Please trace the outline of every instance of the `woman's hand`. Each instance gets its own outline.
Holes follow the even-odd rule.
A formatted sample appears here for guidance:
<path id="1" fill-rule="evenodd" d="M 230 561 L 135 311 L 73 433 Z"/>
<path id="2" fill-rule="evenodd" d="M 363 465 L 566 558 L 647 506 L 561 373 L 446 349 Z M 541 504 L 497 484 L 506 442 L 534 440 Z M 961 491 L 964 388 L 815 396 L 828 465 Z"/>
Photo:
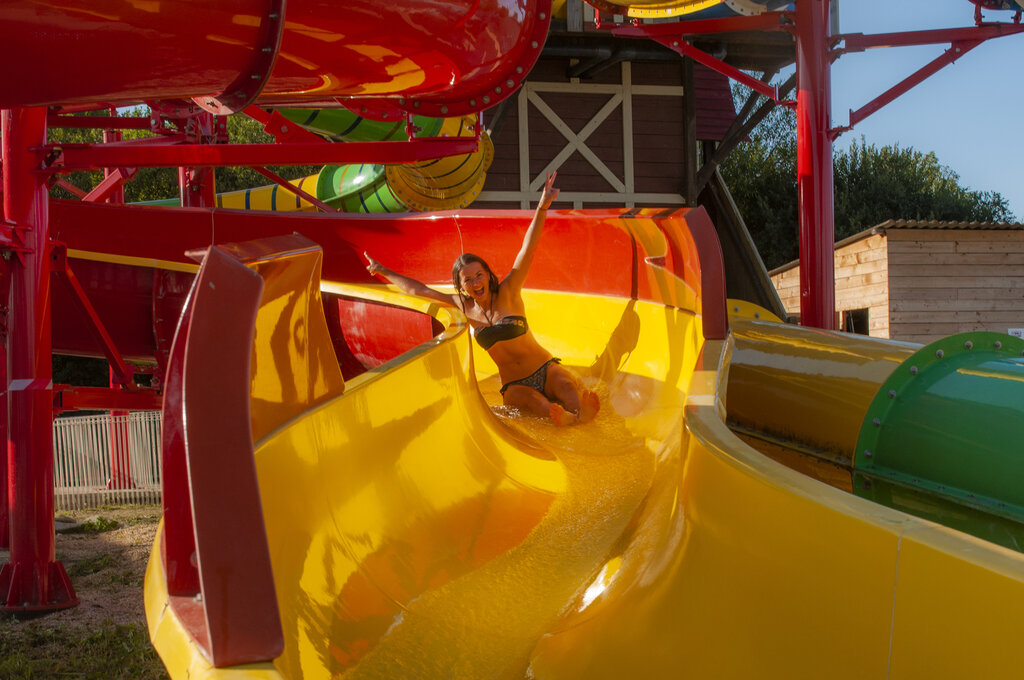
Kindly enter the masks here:
<path id="1" fill-rule="evenodd" d="M 386 269 L 364 251 L 363 256 L 369 263 L 366 268 L 370 275 L 382 275 Z"/>
<path id="2" fill-rule="evenodd" d="M 541 196 L 538 206 L 538 210 L 547 210 L 551 204 L 557 197 L 560 190 L 554 187 L 554 182 L 558 172 L 553 172 L 548 175 Z"/>

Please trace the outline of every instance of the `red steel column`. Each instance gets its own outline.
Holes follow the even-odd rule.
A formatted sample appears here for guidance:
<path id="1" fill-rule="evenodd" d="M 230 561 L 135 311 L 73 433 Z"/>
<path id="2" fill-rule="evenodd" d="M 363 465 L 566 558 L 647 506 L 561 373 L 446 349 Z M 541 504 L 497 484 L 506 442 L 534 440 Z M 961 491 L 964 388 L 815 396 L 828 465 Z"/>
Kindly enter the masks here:
<path id="1" fill-rule="evenodd" d="M 109 433 L 111 474 L 108 484 L 108 488 L 113 490 L 130 489 L 135 488 L 132 478 L 130 458 L 130 431 L 129 424 L 130 410 L 110 410 L 110 419 Z M 113 369 L 109 367 L 109 387 L 116 389 L 121 387 L 121 383 L 118 379 Z"/>
<path id="2" fill-rule="evenodd" d="M 7 550 L 10 544 L 9 531 L 10 526 L 8 482 L 6 455 L 6 447 L 8 427 L 7 394 L 7 332 L 10 276 L 6 258 L 2 258 L 0 262 L 0 442 L 3 442 L 3 447 L 0 451 L 0 549 Z"/>
<path id="3" fill-rule="evenodd" d="M 184 168 L 179 167 L 179 180 L 180 202 L 183 207 L 214 207 L 216 203 L 215 176 L 214 168 L 210 167 Z M 217 121 L 213 115 L 207 112 L 202 112 L 188 120 L 186 130 L 187 138 L 190 143 L 211 143 L 215 141 Z"/>
<path id="4" fill-rule="evenodd" d="M 123 141 L 123 134 L 121 130 L 108 129 L 103 131 L 102 136 L 103 143 L 118 142 Z M 115 189 L 106 200 L 107 203 L 124 204 L 124 190 L 123 185 Z M 104 168 L 104 176 L 108 177 L 115 172 L 115 168 Z M 110 116 L 117 116 L 117 110 L 113 107 L 109 109 Z"/>
<path id="5" fill-rule="evenodd" d="M 802 325 L 826 329 L 835 329 L 835 294 L 833 249 L 834 243 L 834 206 L 831 125 L 831 81 L 829 51 L 830 0 L 796 0 L 796 68 L 798 89 L 797 98 L 797 163 L 799 202 L 800 278 L 801 295 L 800 308 Z"/>
<path id="6" fill-rule="evenodd" d="M 8 419 L 7 454 L 10 524 L 10 562 L 0 569 L 0 608 L 7 610 L 53 610 L 79 604 L 62 563 L 55 561 L 53 464 L 50 281 L 48 237 L 48 194 L 43 175 L 35 172 L 41 161 L 29 148 L 46 143 L 46 110 L 40 107 L 5 110 L 0 115 L 4 151 L 3 186 L 5 219 L 20 228 L 23 250 L 6 262 L 11 279 L 8 336 Z"/>
<path id="7" fill-rule="evenodd" d="M 107 486 L 111 489 L 126 489 L 133 488 L 130 465 L 129 410 L 110 410 L 111 419 L 109 430 L 111 476 Z M 103 143 L 123 141 L 123 133 L 119 130 L 104 130 Z M 124 204 L 124 189 L 121 185 L 106 199 L 107 203 Z M 108 367 L 109 387 L 120 389 L 121 385 L 112 367 Z M 104 175 L 109 177 L 115 170 L 111 168 L 105 168 Z M 111 116 L 117 115 L 116 108 L 109 111 Z"/>

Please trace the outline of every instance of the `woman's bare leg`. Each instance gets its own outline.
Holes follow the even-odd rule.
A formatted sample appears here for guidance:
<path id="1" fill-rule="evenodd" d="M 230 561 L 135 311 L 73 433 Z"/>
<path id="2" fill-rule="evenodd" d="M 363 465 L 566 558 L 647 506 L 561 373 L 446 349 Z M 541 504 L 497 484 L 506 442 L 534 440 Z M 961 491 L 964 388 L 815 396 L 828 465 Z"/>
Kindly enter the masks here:
<path id="1" fill-rule="evenodd" d="M 542 417 L 547 416 L 558 426 L 573 424 L 578 420 L 576 415 L 567 411 L 558 403 L 550 401 L 545 395 L 531 388 L 521 385 L 512 385 L 507 388 L 504 395 L 504 403 L 508 406 L 512 406 Z"/>
<path id="2" fill-rule="evenodd" d="M 584 388 L 580 379 L 573 372 L 557 363 L 548 366 L 547 380 L 545 388 L 548 397 L 553 401 L 561 403 L 566 410 L 574 414 L 580 422 L 588 422 L 595 417 L 600 408 L 600 403 L 596 393 Z"/>
<path id="3" fill-rule="evenodd" d="M 504 404 L 508 406 L 512 406 L 539 416 L 548 416 L 552 404 L 544 395 L 531 388 L 521 385 L 511 385 L 506 390 L 503 396 Z"/>

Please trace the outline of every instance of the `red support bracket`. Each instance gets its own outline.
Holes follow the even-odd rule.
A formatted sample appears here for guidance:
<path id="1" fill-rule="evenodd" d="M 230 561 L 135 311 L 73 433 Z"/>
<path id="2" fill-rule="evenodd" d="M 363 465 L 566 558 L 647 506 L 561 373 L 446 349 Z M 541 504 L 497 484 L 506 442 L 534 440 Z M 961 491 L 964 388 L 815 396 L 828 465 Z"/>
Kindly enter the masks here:
<path id="1" fill-rule="evenodd" d="M 24 266 L 24 258 L 26 253 L 31 252 L 31 249 L 26 246 L 25 232 L 29 231 L 28 227 L 16 224 L 9 221 L 0 220 L 0 251 L 6 251 L 12 253 L 17 257 L 19 262 Z"/>
<path id="2" fill-rule="evenodd" d="M 314 196 L 294 185 L 289 182 L 275 173 L 261 166 L 249 166 L 255 171 L 261 175 L 269 179 L 286 190 L 296 195 L 312 204 L 322 211 L 329 213 L 339 212 L 338 210 L 323 202 Z"/>
<path id="3" fill-rule="evenodd" d="M 948 44 L 967 41 L 983 41 L 995 38 L 1018 34 L 1024 31 L 1024 26 L 1002 23 L 995 23 L 970 27 L 870 34 L 866 35 L 861 33 L 834 35 L 835 40 L 842 43 L 842 47 L 831 51 L 833 56 L 873 49 L 889 47 L 918 46 L 933 44 Z"/>
<path id="4" fill-rule="evenodd" d="M 114 170 L 106 177 L 91 191 L 87 194 L 81 197 L 81 200 L 88 202 L 103 202 L 120 187 L 128 181 L 134 178 L 138 168 L 127 168 L 119 167 Z"/>
<path id="5" fill-rule="evenodd" d="M 328 144 L 326 140 L 307 130 L 300 125 L 286 118 L 277 111 L 268 112 L 254 104 L 245 108 L 242 113 L 262 124 L 266 133 L 272 135 L 278 143 L 294 143 L 298 142 Z"/>
<path id="6" fill-rule="evenodd" d="M 80 199 L 85 199 L 87 192 L 86 192 L 62 178 L 57 178 L 53 185 L 59 186 Z"/>
<path id="7" fill-rule="evenodd" d="M 948 43 L 949 47 L 942 55 L 904 79 L 856 111 L 850 110 L 849 125 L 833 128 L 829 132 L 833 140 L 928 78 L 987 40 L 1024 32 L 1024 25 L 1001 23 L 982 24 L 971 27 L 900 32 L 865 35 L 860 33 L 835 36 L 837 42 L 842 44 L 841 48 L 833 49 L 829 56 L 834 59 L 844 54 L 886 47 L 916 46 Z"/>
<path id="8" fill-rule="evenodd" d="M 682 56 L 688 57 L 754 90 L 778 103 L 789 105 L 796 102 L 787 102 L 780 100 L 776 87 L 763 82 L 724 62 L 694 47 L 688 42 L 679 36 L 660 36 L 651 36 L 651 39 L 673 50 Z"/>
<path id="9" fill-rule="evenodd" d="M 124 388 L 130 392 L 138 392 L 140 388 L 134 381 L 134 373 L 128 366 L 113 341 L 84 290 L 71 269 L 67 257 L 67 249 L 65 244 L 54 241 L 51 245 L 51 271 L 60 276 L 67 282 L 78 301 L 82 309 L 90 319 L 92 328 L 96 333 L 101 342 L 104 353 L 113 371 Z"/>
<path id="10" fill-rule="evenodd" d="M 851 110 L 849 114 L 849 122 L 847 126 L 834 128 L 829 131 L 833 141 L 842 133 L 851 129 L 857 124 L 890 103 L 945 67 L 953 63 L 962 56 L 984 42 L 984 39 L 974 41 L 956 41 L 942 55 L 898 83 L 865 105 L 855 111 Z"/>

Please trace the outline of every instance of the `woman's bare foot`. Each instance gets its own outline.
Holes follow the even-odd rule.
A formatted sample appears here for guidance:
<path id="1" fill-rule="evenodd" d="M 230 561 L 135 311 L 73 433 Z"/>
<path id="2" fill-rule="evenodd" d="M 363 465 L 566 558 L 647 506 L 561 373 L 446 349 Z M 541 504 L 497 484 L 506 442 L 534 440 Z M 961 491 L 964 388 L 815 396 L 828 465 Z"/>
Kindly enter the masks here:
<path id="1" fill-rule="evenodd" d="M 587 390 L 582 393 L 580 401 L 580 412 L 578 420 L 582 423 L 586 423 L 592 421 L 596 416 L 600 409 L 600 403 L 597 393 Z"/>
<path id="2" fill-rule="evenodd" d="M 565 410 L 560 404 L 552 403 L 549 410 L 549 416 L 556 426 L 563 426 L 575 424 L 578 420 L 576 415 Z"/>

